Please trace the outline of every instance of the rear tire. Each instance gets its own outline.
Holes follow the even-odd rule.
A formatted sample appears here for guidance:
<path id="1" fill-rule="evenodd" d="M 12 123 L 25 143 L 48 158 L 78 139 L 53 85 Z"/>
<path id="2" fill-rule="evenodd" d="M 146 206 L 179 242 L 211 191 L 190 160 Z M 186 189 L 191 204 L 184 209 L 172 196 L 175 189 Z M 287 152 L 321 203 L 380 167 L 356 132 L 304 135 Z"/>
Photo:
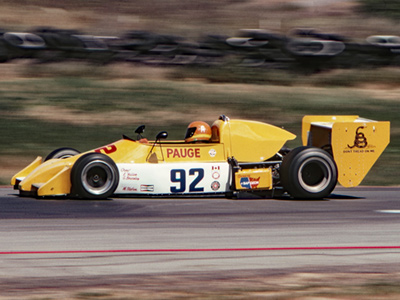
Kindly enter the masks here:
<path id="1" fill-rule="evenodd" d="M 50 154 L 49 153 L 45 159 L 45 161 L 52 159 L 63 159 L 67 158 L 80 154 L 80 151 L 76 150 L 76 149 L 64 147 L 65 148 L 59 148 L 53 151 Z"/>
<path id="2" fill-rule="evenodd" d="M 337 183 L 337 167 L 332 157 L 325 151 L 321 149 L 313 147 L 298 147 L 291 151 L 288 155 L 284 157 L 280 170 L 280 175 L 282 186 L 293 198 L 302 199 L 320 199 L 329 196 L 332 191 L 335 187 Z"/>
<path id="3" fill-rule="evenodd" d="M 107 199 L 113 194 L 119 183 L 119 172 L 117 166 L 111 158 L 101 153 L 89 153 L 80 157 L 75 163 L 71 171 L 71 185 L 72 183 L 71 196 L 86 199 Z"/>

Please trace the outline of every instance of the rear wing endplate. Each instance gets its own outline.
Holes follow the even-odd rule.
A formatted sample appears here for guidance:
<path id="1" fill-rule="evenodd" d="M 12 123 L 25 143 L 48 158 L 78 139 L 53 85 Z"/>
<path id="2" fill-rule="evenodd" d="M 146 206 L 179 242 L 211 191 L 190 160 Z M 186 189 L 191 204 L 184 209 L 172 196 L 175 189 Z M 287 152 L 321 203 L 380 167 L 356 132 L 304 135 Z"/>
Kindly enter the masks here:
<path id="1" fill-rule="evenodd" d="M 353 187 L 359 185 L 389 143 L 390 139 L 390 122 L 386 121 L 377 121 L 361 118 L 355 115 L 347 116 L 304 116 L 302 126 L 302 139 L 303 145 L 313 146 L 325 149 L 332 152 L 333 157 L 336 163 L 338 171 L 338 180 L 341 185 L 347 187 Z"/>

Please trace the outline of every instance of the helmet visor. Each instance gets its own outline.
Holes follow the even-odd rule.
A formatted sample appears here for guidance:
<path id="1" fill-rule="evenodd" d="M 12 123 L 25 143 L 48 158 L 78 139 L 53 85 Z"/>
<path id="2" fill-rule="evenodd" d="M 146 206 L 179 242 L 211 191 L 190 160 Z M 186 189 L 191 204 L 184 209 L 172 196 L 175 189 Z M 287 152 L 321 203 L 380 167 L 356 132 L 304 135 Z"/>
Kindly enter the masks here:
<path id="1" fill-rule="evenodd" d="M 196 127 L 190 127 L 189 129 L 188 127 L 185 137 L 185 139 L 192 137 L 196 131 Z"/>

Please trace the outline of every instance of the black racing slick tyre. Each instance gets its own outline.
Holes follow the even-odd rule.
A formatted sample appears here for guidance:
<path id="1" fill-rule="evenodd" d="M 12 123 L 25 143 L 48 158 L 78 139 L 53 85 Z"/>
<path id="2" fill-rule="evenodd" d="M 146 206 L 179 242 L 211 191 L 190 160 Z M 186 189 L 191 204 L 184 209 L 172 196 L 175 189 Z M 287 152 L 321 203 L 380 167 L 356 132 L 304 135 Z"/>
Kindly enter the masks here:
<path id="1" fill-rule="evenodd" d="M 289 193 L 291 197 L 298 199 L 321 199 L 329 196 L 332 191 L 335 187 L 337 183 L 337 167 L 331 155 L 322 149 L 313 147 L 298 147 L 289 152 L 284 158 L 280 168 L 280 177 L 283 188 Z"/>
<path id="2" fill-rule="evenodd" d="M 80 157 L 75 163 L 71 171 L 71 182 L 72 186 L 71 191 L 71 196 L 84 199 L 107 199 L 113 194 L 119 183 L 119 172 L 117 166 L 111 158 L 101 153 L 89 153 Z"/>
<path id="3" fill-rule="evenodd" d="M 80 151 L 77 150 L 72 148 L 64 147 L 65 148 L 60 148 L 56 149 L 46 156 L 45 161 L 52 159 L 62 159 L 67 158 L 80 154 Z"/>

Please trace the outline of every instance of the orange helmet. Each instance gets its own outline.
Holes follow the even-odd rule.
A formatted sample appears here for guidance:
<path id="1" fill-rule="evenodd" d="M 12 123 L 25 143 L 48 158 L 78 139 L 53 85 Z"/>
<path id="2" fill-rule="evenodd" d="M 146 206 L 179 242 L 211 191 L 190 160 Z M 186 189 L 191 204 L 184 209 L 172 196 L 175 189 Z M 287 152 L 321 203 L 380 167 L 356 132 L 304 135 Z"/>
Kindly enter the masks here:
<path id="1" fill-rule="evenodd" d="M 191 123 L 188 126 L 185 137 L 185 141 L 188 142 L 205 141 L 209 141 L 211 138 L 211 130 L 210 126 L 206 123 L 202 121 L 195 121 Z"/>

